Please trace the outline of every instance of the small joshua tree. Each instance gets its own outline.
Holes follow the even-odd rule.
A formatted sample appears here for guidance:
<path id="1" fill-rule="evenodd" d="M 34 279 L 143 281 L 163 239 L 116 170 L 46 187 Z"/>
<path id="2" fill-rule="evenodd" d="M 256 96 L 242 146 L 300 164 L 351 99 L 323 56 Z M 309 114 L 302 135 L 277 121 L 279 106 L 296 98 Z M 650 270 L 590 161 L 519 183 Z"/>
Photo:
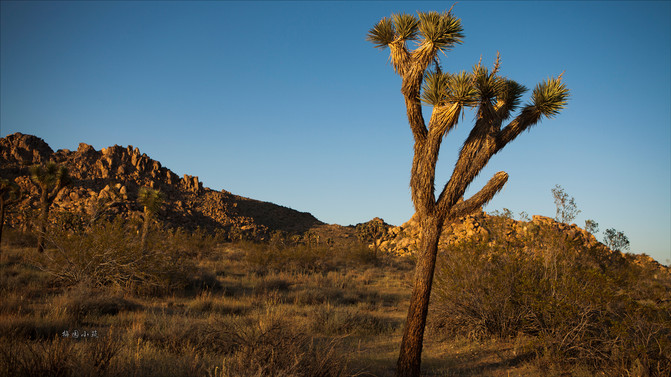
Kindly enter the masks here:
<path id="1" fill-rule="evenodd" d="M 20 200 L 22 195 L 21 188 L 13 181 L 6 179 L 2 178 L 0 181 L 0 258 L 1 256 L 1 250 L 2 232 L 4 224 L 4 218 L 6 207 L 10 205 L 14 204 Z"/>
<path id="2" fill-rule="evenodd" d="M 51 161 L 43 165 L 35 165 L 30 168 L 31 176 L 32 181 L 37 185 L 40 192 L 40 218 L 38 222 L 38 237 L 37 252 L 44 252 L 44 243 L 48 221 L 50 207 L 53 202 L 60 191 L 70 183 L 70 178 L 66 167 L 57 165 L 55 162 Z"/>
<path id="3" fill-rule="evenodd" d="M 163 195 L 160 191 L 145 187 L 140 187 L 138 194 L 138 202 L 143 208 L 143 226 L 141 238 L 141 247 L 144 252 L 146 249 L 146 239 L 149 229 L 150 221 L 153 216 L 161 207 L 163 203 Z"/>
<path id="4" fill-rule="evenodd" d="M 504 122 L 512 116 L 520 104 L 522 94 L 528 89 L 512 80 L 499 75 L 500 61 L 498 57 L 492 71 L 478 63 L 471 72 L 443 73 L 439 63 L 439 53 L 444 53 L 463 40 L 461 21 L 448 11 L 444 13 L 432 12 L 418 12 L 417 16 L 406 14 L 396 14 L 381 19 L 368 33 L 368 40 L 378 48 L 389 48 L 392 68 L 402 79 L 401 89 L 407 112 L 407 117 L 414 139 L 414 153 L 410 181 L 411 195 L 421 229 L 420 250 L 417 256 L 415 279 L 397 365 L 397 376 L 419 376 L 423 338 L 439 241 L 444 225 L 477 211 L 503 187 L 509 176 L 504 172 L 497 172 L 484 187 L 472 197 L 464 200 L 464 192 L 493 156 L 523 132 L 547 117 L 555 116 L 566 106 L 569 91 L 558 76 L 536 85 L 531 96 L 531 102 L 523 106 L 521 112 L 504 126 Z M 462 147 L 451 177 L 436 198 L 435 171 L 441 143 L 448 133 L 455 128 L 466 108 L 476 108 L 476 120 L 470 133 Z M 422 110 L 422 102 L 433 107 L 427 127 Z M 414 50 L 407 48 L 410 41 L 416 42 Z"/>

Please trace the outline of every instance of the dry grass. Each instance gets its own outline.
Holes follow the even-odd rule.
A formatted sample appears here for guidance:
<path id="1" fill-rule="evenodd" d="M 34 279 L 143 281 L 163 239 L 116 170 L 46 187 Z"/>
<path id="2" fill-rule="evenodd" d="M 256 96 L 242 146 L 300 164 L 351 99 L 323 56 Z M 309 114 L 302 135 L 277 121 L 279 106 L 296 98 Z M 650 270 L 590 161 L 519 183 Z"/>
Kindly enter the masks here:
<path id="1" fill-rule="evenodd" d="M 4 245 L 4 256 L 0 266 L 0 375 L 125 376 L 342 376 L 350 375 L 393 376 L 411 285 L 412 265 L 410 261 L 384 256 L 369 258 L 371 252 L 357 246 L 351 249 L 320 245 L 282 246 L 199 242 L 182 233 L 174 237 L 184 244 L 174 250 L 196 250 L 183 255 L 192 273 L 175 288 L 159 290 L 132 288 L 85 279 L 72 283 L 60 279 L 53 264 L 50 271 L 36 267 L 45 261 L 31 249 Z M 559 375 L 563 367 L 554 360 L 538 356 L 537 340 L 531 336 L 485 337 L 448 336 L 437 326 L 427 333 L 423 361 L 424 374 L 428 376 L 488 376 Z M 663 295 L 663 289 L 657 285 L 641 282 L 635 293 L 641 298 L 651 290 Z M 97 332 L 98 338 L 64 337 L 63 331 Z M 568 375 L 589 375 L 594 371 L 576 364 Z"/>

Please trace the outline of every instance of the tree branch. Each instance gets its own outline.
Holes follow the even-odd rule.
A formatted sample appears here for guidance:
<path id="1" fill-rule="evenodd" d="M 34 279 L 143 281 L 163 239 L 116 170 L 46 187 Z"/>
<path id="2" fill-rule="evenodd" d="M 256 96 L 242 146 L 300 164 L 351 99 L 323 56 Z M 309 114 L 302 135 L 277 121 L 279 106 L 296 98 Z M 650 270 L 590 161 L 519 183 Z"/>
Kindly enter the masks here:
<path id="1" fill-rule="evenodd" d="M 461 149 L 458 159 L 450 179 L 446 184 L 438 199 L 438 203 L 439 211 L 446 215 L 445 211 L 449 210 L 463 195 L 468 186 L 484 167 L 494 153 L 494 141 L 495 131 L 492 127 L 496 124 L 496 113 L 489 102 L 482 102 L 478 111 L 478 118 L 472 130 Z"/>
<path id="2" fill-rule="evenodd" d="M 455 127 L 458 122 L 462 107 L 461 104 L 455 103 L 451 105 L 434 107 L 429 124 L 428 136 L 426 142 L 416 147 L 411 174 L 411 183 L 412 197 L 416 211 L 425 214 L 433 213 L 435 206 L 435 171 L 441 143 L 444 136 L 450 130 Z"/>
<path id="3" fill-rule="evenodd" d="M 507 173 L 502 171 L 495 174 L 483 188 L 469 199 L 458 203 L 454 205 L 447 215 L 446 221 L 451 221 L 470 214 L 479 209 L 492 199 L 503 187 L 507 181 L 508 177 Z"/>
<path id="4" fill-rule="evenodd" d="M 411 57 L 404 40 L 400 39 L 396 39 L 395 41 L 389 44 L 390 52 L 390 57 L 392 65 L 395 71 L 403 78 L 411 63 Z"/>
<path id="5" fill-rule="evenodd" d="M 527 105 L 518 116 L 496 135 L 496 144 L 494 153 L 496 153 L 525 130 L 536 124 L 541 119 L 541 114 L 537 111 L 533 105 Z"/>

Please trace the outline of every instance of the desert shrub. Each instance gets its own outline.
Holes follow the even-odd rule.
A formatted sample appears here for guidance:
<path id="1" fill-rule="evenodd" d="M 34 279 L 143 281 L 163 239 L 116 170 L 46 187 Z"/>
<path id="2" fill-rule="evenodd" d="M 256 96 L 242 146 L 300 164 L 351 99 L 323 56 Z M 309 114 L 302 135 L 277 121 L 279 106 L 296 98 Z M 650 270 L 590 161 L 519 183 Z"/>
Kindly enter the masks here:
<path id="1" fill-rule="evenodd" d="M 61 316 L 56 317 L 52 316 L 2 316 L 0 319 L 0 337 L 4 337 L 18 339 L 28 339 L 32 340 L 49 339 L 59 334 L 71 324 L 71 319 Z"/>
<path id="2" fill-rule="evenodd" d="M 95 287 L 114 286 L 144 294 L 160 294 L 183 288 L 189 283 L 196 270 L 194 263 L 185 257 L 178 245 L 174 244 L 169 237 L 164 237 L 156 231 L 150 233 L 147 249 L 143 250 L 140 243 L 140 236 L 120 219 L 110 222 L 100 222 L 84 233 L 73 233 L 69 231 L 56 232 L 50 241 L 54 249 L 45 253 L 37 263 L 40 268 L 54 276 L 66 285 L 74 285 L 85 282 Z"/>
<path id="3" fill-rule="evenodd" d="M 288 294 L 288 300 L 296 305 L 316 305 L 329 302 L 338 302 L 343 296 L 342 290 L 328 287 L 321 288 L 317 287 L 306 287 L 302 289 L 293 291 Z"/>
<path id="4" fill-rule="evenodd" d="M 342 245 L 333 245 L 312 241 L 313 237 L 297 242 L 284 240 L 284 241 L 273 240 L 269 243 L 259 243 L 245 242 L 239 243 L 239 247 L 246 250 L 244 261 L 254 271 L 261 274 L 283 271 L 287 272 L 310 273 L 334 271 L 344 266 L 378 265 L 381 261 L 373 250 L 364 245 L 355 242 Z"/>
<path id="5" fill-rule="evenodd" d="M 235 345 L 218 331 L 214 331 L 212 325 L 205 320 L 185 317 L 174 317 L 163 314 L 157 314 L 140 319 L 135 325 L 133 331 L 128 334 L 130 342 L 147 344 L 158 350 L 174 354 L 181 354 L 191 352 L 202 354 L 208 353 L 225 354 L 231 353 Z"/>
<path id="6" fill-rule="evenodd" d="M 521 304 L 524 293 L 522 286 L 530 285 L 525 281 L 530 271 L 526 271 L 524 255 L 507 253 L 500 249 L 492 249 L 481 243 L 464 243 L 452 248 L 442 256 L 436 274 L 436 280 L 434 293 L 438 317 L 433 326 L 444 327 L 448 332 L 478 338 L 491 335 L 502 337 L 513 335 L 519 331 L 528 312 Z"/>
<path id="7" fill-rule="evenodd" d="M 37 252 L 33 249 L 21 249 L 19 250 L 12 250 L 5 255 L 5 259 L 0 268 L 0 292 L 20 292 L 24 298 L 36 298 L 45 295 L 47 288 L 55 283 L 53 277 L 49 274 L 41 270 L 34 265 L 26 261 L 27 256 L 31 257 Z"/>
<path id="8" fill-rule="evenodd" d="M 289 275 L 284 273 L 278 274 L 270 274 L 260 277 L 254 286 L 254 290 L 257 294 L 270 292 L 275 291 L 279 291 L 284 292 L 289 291 L 291 286 L 295 283 L 293 278 Z"/>
<path id="9" fill-rule="evenodd" d="M 658 303 L 661 292 L 667 292 L 671 284 L 667 275 L 659 274 L 654 277 L 652 273 L 618 255 L 574 245 L 560 233 L 546 227 L 535 230 L 524 245 L 499 243 L 491 245 L 478 241 L 467 241 L 451 247 L 440 254 L 436 276 L 432 314 L 432 328 L 447 334 L 464 334 L 479 338 L 488 337 L 507 337 L 522 334 L 532 336 L 540 359 L 547 364 L 579 363 L 594 370 L 603 370 L 612 375 L 630 374 L 633 369 L 652 375 L 668 375 L 671 368 L 671 311 Z"/>
<path id="10" fill-rule="evenodd" d="M 198 227 L 194 231 L 190 232 L 180 228 L 176 229 L 172 229 L 165 232 L 164 236 L 170 239 L 171 244 L 178 245 L 182 253 L 189 257 L 196 257 L 200 258 L 210 256 L 218 243 L 223 242 L 217 234 L 209 233 L 202 228 Z"/>
<path id="11" fill-rule="evenodd" d="M 357 308 L 347 307 L 335 307 L 327 304 L 319 306 L 313 311 L 312 320 L 312 330 L 326 335 L 348 335 L 352 334 L 367 335 L 377 335 L 389 332 L 394 328 L 392 324 L 377 316 Z"/>
<path id="12" fill-rule="evenodd" d="M 216 313 L 224 315 L 240 315 L 246 313 L 251 309 L 251 305 L 246 302 L 230 298 L 222 295 L 214 297 L 210 291 L 203 291 L 195 297 L 196 298 L 187 304 L 187 308 L 193 313 Z"/>
<path id="13" fill-rule="evenodd" d="M 119 338 L 106 335 L 98 339 L 76 340 L 65 338 L 57 338 L 41 341 L 29 341 L 21 339 L 0 339 L 0 376 L 51 376 L 94 377 L 119 376 L 168 377 L 207 376 L 209 367 L 214 367 L 214 363 L 189 350 L 176 354 L 155 348 L 150 344 L 139 341 L 132 345 L 122 343 Z"/>
<path id="14" fill-rule="evenodd" d="M 107 315 L 115 315 L 122 311 L 132 311 L 140 309 L 141 305 L 127 299 L 118 293 L 114 293 L 99 289 L 90 289 L 83 284 L 80 284 L 65 292 L 62 296 L 58 297 L 54 300 L 52 311 L 57 313 L 62 312 L 74 323 L 80 323 L 88 315 L 98 316 Z"/>
<path id="15" fill-rule="evenodd" d="M 297 245 L 286 246 L 277 243 L 267 244 L 253 243 L 249 242 L 243 247 L 247 250 L 245 261 L 250 267 L 258 273 L 264 274 L 270 272 L 288 271 L 297 272 L 314 272 L 323 271 L 328 268 L 328 250 L 323 247 L 319 246 L 296 244 Z"/>
<path id="16" fill-rule="evenodd" d="M 347 364 L 345 359 L 337 353 L 335 349 L 336 343 L 320 341 L 299 330 L 282 320 L 277 316 L 272 314 L 263 316 L 257 319 L 233 319 L 229 321 L 219 323 L 217 330 L 221 337 L 227 339 L 234 344 L 233 351 L 223 359 L 222 367 L 215 370 L 213 375 L 220 376 L 313 376 L 317 377 L 342 376 L 347 375 Z"/>
<path id="17" fill-rule="evenodd" d="M 348 265 L 377 265 L 383 262 L 382 257 L 375 248 L 371 248 L 364 244 L 357 243 L 347 246 L 341 246 L 334 251 L 334 255 L 341 264 Z"/>
<path id="18" fill-rule="evenodd" d="M 12 376 L 99 376 L 114 375 L 114 363 L 121 348 L 121 344 L 115 337 L 109 336 L 102 339 L 79 340 L 77 341 L 59 337 L 55 337 L 47 340 L 35 341 L 18 338 L 0 338 L 0 375 Z"/>
<path id="19" fill-rule="evenodd" d="M 11 227 L 7 225 L 4 225 L 2 237 L 2 244 L 8 246 L 22 248 L 26 248 L 31 247 L 33 248 L 37 246 L 37 236 L 31 232 L 25 232 Z"/>

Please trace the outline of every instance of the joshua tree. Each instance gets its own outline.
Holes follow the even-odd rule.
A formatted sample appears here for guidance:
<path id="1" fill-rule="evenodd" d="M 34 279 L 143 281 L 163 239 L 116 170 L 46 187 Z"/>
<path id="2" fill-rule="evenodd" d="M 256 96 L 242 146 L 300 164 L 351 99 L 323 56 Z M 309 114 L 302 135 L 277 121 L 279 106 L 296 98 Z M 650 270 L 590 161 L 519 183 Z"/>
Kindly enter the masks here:
<path id="1" fill-rule="evenodd" d="M 4 217 L 6 206 L 11 205 L 19 201 L 21 197 L 21 188 L 13 181 L 6 179 L 2 178 L 0 181 L 0 245 L 1 245 L 2 235 L 2 229 L 4 225 Z M 1 246 L 0 247 L 0 258 L 1 256 Z"/>
<path id="2" fill-rule="evenodd" d="M 369 31 L 367 39 L 379 48 L 389 47 L 392 67 L 402 79 L 401 93 L 404 97 L 408 121 L 414 137 L 414 154 L 410 178 L 411 195 L 421 228 L 420 250 L 418 254 L 414 283 L 397 366 L 397 376 L 419 376 L 423 338 L 440 234 L 444 225 L 479 209 L 501 189 L 509 177 L 505 172 L 497 172 L 480 191 L 467 200 L 462 200 L 466 189 L 491 158 L 511 141 L 545 117 L 557 115 L 566 105 L 569 92 L 559 77 L 546 80 L 535 87 L 530 102 L 503 128 L 502 123 L 510 117 L 520 103 L 522 94 L 528 89 L 514 81 L 498 75 L 500 63 L 499 56 L 491 71 L 478 63 L 471 72 L 443 73 L 439 64 L 438 53 L 445 52 L 463 40 L 461 21 L 448 11 L 444 13 L 430 12 L 419 12 L 417 16 L 406 14 L 395 14 L 381 20 Z M 451 177 L 437 197 L 434 184 L 436 164 L 442 140 L 457 124 L 464 110 L 469 107 L 476 108 L 476 122 L 462 147 Z M 434 107 L 427 127 L 422 112 L 422 102 Z M 413 51 L 408 48 L 408 41 L 417 41 Z"/>
<path id="3" fill-rule="evenodd" d="M 152 217 L 160 208 L 163 202 L 163 195 L 160 191 L 145 187 L 140 187 L 138 194 L 138 203 L 143 206 L 144 214 L 144 218 L 141 239 L 141 247 L 144 252 L 146 248 L 146 239 L 149 229 L 150 222 Z"/>
<path id="4" fill-rule="evenodd" d="M 44 252 L 44 240 L 47 226 L 50 207 L 58 194 L 62 189 L 70 183 L 67 167 L 57 165 L 55 162 L 51 161 L 44 165 L 35 165 L 30 168 L 32 181 L 38 186 L 40 193 L 40 213 L 37 252 Z"/>

